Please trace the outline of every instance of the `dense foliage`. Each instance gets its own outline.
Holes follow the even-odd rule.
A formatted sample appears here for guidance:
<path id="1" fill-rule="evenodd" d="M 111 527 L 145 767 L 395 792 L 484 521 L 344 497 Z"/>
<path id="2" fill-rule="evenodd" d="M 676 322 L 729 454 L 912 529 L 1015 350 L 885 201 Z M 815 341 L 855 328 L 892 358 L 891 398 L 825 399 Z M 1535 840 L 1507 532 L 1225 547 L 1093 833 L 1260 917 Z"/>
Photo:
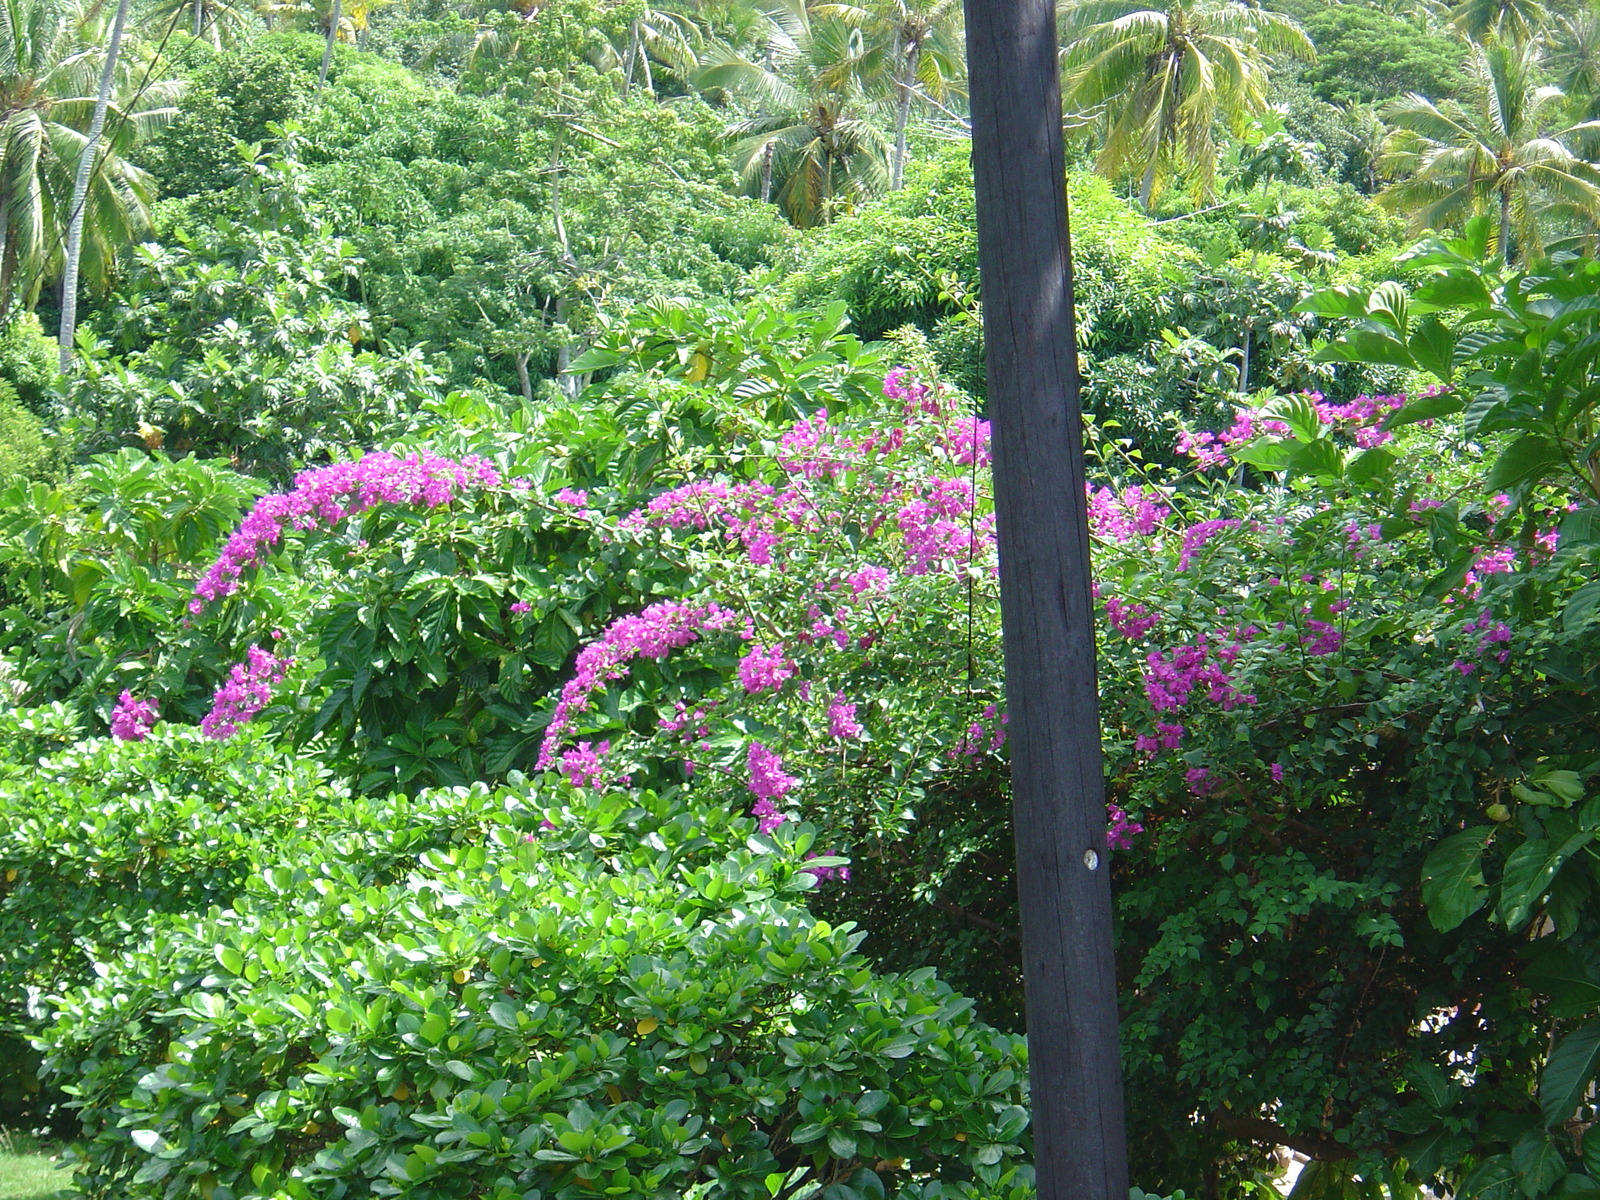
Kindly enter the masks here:
<path id="1" fill-rule="evenodd" d="M 959 6 L 939 0 L 815 4 L 714 0 L 136 5 L 110 70 L 112 6 L 7 0 L 0 237 L 0 1117 L 65 1139 L 82 1196 L 614 1196 L 1025 1200 L 1032 1190 L 981 319 Z M 1061 6 L 1063 87 L 1101 639 L 1100 680 L 1134 1179 L 1163 1193 L 1246 1198 L 1293 1186 L 1298 1197 L 1582 1197 L 1600 1192 L 1592 1090 L 1600 1063 L 1596 648 L 1600 603 L 1598 19 L 1578 3 L 1080 2 Z M 90 170 L 80 320 L 63 360 L 53 342 L 74 173 Z"/>

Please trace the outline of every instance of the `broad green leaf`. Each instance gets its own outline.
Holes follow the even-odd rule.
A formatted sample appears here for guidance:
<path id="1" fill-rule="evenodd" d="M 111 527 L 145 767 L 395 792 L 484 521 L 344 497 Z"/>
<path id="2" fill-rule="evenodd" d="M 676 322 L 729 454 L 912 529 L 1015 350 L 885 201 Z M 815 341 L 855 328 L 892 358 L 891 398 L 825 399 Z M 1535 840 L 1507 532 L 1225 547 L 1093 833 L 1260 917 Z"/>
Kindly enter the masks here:
<path id="1" fill-rule="evenodd" d="M 1573 1115 L 1583 1101 L 1590 1083 L 1600 1065 L 1600 1022 L 1591 1021 L 1564 1035 L 1549 1056 L 1540 1079 L 1538 1097 L 1547 1125 L 1558 1125 Z"/>
<path id="2" fill-rule="evenodd" d="M 1452 1106 L 1460 1089 L 1448 1079 L 1441 1068 L 1432 1063 L 1414 1062 L 1404 1070 L 1404 1077 L 1426 1105 L 1434 1111 L 1442 1113 Z"/>
<path id="3" fill-rule="evenodd" d="M 1327 480 L 1337 480 L 1342 476 L 1344 464 L 1342 456 L 1331 440 L 1320 438 L 1301 446 L 1290 459 L 1289 469 L 1298 474 L 1315 476 Z"/>
<path id="4" fill-rule="evenodd" d="M 1328 318 L 1360 319 L 1367 315 L 1367 294 L 1364 288 L 1342 285 L 1314 292 L 1295 305 L 1294 311 L 1309 313 Z"/>
<path id="5" fill-rule="evenodd" d="M 1372 329 L 1354 329 L 1324 346 L 1313 356 L 1316 361 L 1365 363 L 1415 369 L 1417 365 L 1407 345 L 1391 335 Z"/>
<path id="6" fill-rule="evenodd" d="M 1451 269 L 1429 277 L 1413 293 L 1413 303 L 1415 307 L 1430 306 L 1442 308 L 1483 307 L 1490 303 L 1490 294 L 1479 272 L 1462 269 Z"/>
<path id="7" fill-rule="evenodd" d="M 1344 471 L 1347 481 L 1355 486 L 1381 478 L 1394 468 L 1396 460 L 1394 454 L 1385 448 L 1377 447 L 1361 451 L 1353 456 L 1346 465 Z"/>
<path id="8" fill-rule="evenodd" d="M 1443 383 L 1451 382 L 1455 368 L 1454 360 L 1455 334 L 1436 317 L 1430 315 L 1419 321 L 1408 343 L 1411 355 L 1417 366 L 1433 375 Z"/>
<path id="9" fill-rule="evenodd" d="M 1530 434 L 1518 439 L 1505 449 L 1496 461 L 1485 482 L 1486 489 L 1493 492 L 1528 486 L 1536 483 L 1564 463 L 1560 444 L 1546 435 Z"/>
<path id="10" fill-rule="evenodd" d="M 1456 1193 L 1459 1200 L 1511 1200 L 1516 1193 L 1517 1173 L 1508 1154 L 1499 1154 L 1483 1160 L 1461 1181 Z"/>
<path id="11" fill-rule="evenodd" d="M 1563 548 L 1600 543 L 1600 506 L 1590 505 L 1566 514 L 1560 523 L 1558 545 Z"/>
<path id="12" fill-rule="evenodd" d="M 1529 1200 L 1535 1200 L 1549 1191 L 1567 1172 L 1567 1165 L 1562 1155 L 1542 1129 L 1531 1130 L 1512 1148 L 1512 1163 L 1516 1170 L 1518 1187 Z"/>
<path id="13" fill-rule="evenodd" d="M 1422 893 L 1430 921 L 1438 931 L 1447 932 L 1455 928 L 1483 906 L 1488 896 L 1481 864 L 1482 852 L 1492 831 L 1490 827 L 1479 827 L 1452 835 L 1433 849 L 1424 861 L 1422 872 Z"/>
<path id="14" fill-rule="evenodd" d="M 1530 838 L 1508 856 L 1503 873 L 1497 917 L 1513 932 L 1525 924 L 1548 889 L 1561 865 L 1574 853 L 1594 840 L 1594 831 L 1581 830 L 1557 845 L 1544 838 Z"/>
<path id="15" fill-rule="evenodd" d="M 1390 416 L 1384 423 L 1384 428 L 1392 429 L 1422 421 L 1453 415 L 1462 411 L 1466 403 L 1457 392 L 1442 392 L 1431 396 L 1422 397 L 1407 404 Z"/>
<path id="16" fill-rule="evenodd" d="M 1550 946 L 1539 952 L 1524 976 L 1524 982 L 1531 988 L 1549 996 L 1549 1010 L 1554 1017 L 1568 1018 L 1585 1015 L 1600 1010 L 1600 986 L 1576 955 L 1562 946 Z"/>
<path id="17" fill-rule="evenodd" d="M 1247 444 L 1233 453 L 1233 458 L 1266 471 L 1280 471 L 1286 469 L 1299 447 L 1299 443 L 1277 439 L 1261 439 Z"/>
<path id="18" fill-rule="evenodd" d="M 1600 608 L 1600 581 L 1586 584 L 1576 590 L 1569 598 L 1563 610 L 1562 621 L 1564 629 L 1568 632 L 1576 632 L 1590 622 Z"/>

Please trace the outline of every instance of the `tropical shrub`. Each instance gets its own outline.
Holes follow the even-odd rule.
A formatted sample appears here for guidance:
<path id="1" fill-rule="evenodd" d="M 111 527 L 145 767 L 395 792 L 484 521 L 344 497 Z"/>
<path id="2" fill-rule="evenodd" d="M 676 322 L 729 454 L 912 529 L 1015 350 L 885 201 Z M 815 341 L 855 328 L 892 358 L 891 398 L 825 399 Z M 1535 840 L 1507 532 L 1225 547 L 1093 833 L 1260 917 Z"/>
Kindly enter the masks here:
<path id="1" fill-rule="evenodd" d="M 1022 1042 L 974 1022 L 969 1005 L 927 973 L 875 978 L 855 948 L 862 935 L 815 919 L 798 903 L 813 879 L 802 856 L 814 837 L 805 827 L 759 837 L 751 820 L 664 794 L 593 791 L 557 796 L 516 790 L 494 797 L 495 827 L 480 845 L 427 853 L 404 880 L 373 887 L 358 867 L 335 856 L 271 866 L 232 908 L 177 921 L 106 970 L 103 981 L 67 1001 L 45 1040 L 48 1066 L 82 1105 L 86 1140 L 75 1156 L 86 1195 L 160 1196 L 195 1187 L 216 1196 L 574 1196 L 605 1188 L 636 1195 L 788 1196 L 808 1189 L 837 1197 L 1005 1194 L 1017 1176 L 1026 1123 Z"/>
<path id="2" fill-rule="evenodd" d="M 237 220 L 214 215 L 174 235 L 175 245 L 145 244 L 136 250 L 127 283 L 108 301 L 82 336 L 82 362 L 68 401 L 84 426 L 80 436 L 89 450 L 125 447 L 136 437 L 177 452 L 230 458 L 247 469 L 283 478 L 301 463 L 401 432 L 425 401 L 438 397 L 441 380 L 418 350 L 391 355 L 371 345 L 370 316 L 345 296 L 360 264 L 350 244 L 335 236 L 310 194 L 304 167 L 294 156 L 292 129 L 281 154 L 267 154 L 252 146 L 239 150 L 252 204 Z"/>
<path id="3" fill-rule="evenodd" d="M 171 631 L 201 561 L 241 516 L 260 486 L 222 464 L 130 450 L 96 457 L 62 484 L 16 483 L 0 494 L 0 646 L 16 654 L 16 683 L 34 703 L 69 698 L 108 717 L 113 697 L 130 684 L 144 689 L 153 664 L 164 692 L 180 691 L 192 668 L 209 666 L 220 651 L 196 630 L 176 648 L 155 649 Z"/>
<path id="4" fill-rule="evenodd" d="M 48 477 L 57 465 L 58 456 L 43 423 L 36 415 L 17 401 L 14 391 L 7 382 L 0 381 L 0 490 L 18 481 L 31 481 Z"/>

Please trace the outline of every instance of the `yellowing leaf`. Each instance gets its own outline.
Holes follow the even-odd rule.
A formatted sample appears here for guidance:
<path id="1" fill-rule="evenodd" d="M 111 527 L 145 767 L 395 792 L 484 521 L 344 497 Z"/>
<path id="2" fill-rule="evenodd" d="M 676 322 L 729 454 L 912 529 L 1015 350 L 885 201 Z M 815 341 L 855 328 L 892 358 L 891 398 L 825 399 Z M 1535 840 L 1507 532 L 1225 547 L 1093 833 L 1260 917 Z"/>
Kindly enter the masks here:
<path id="1" fill-rule="evenodd" d="M 455 983 L 460 984 L 464 984 L 471 978 L 471 974 L 469 970 L 463 968 L 455 971 L 452 976 Z"/>
<path id="2" fill-rule="evenodd" d="M 698 351 L 691 356 L 689 364 L 689 369 L 685 377 L 690 382 L 701 382 L 707 378 L 711 364 L 711 359 L 706 355 Z"/>
<path id="3" fill-rule="evenodd" d="M 612 1104 L 620 1104 L 622 1101 L 622 1094 L 615 1084 L 607 1084 L 605 1090 Z"/>
<path id="4" fill-rule="evenodd" d="M 14 882 L 18 876 L 18 872 L 15 868 L 6 870 L 5 877 L 6 883 Z"/>
<path id="5" fill-rule="evenodd" d="M 658 1019 L 652 1016 L 639 1020 L 636 1026 L 637 1033 L 642 1036 L 647 1035 L 653 1032 L 659 1027 L 659 1023 Z"/>
<path id="6" fill-rule="evenodd" d="M 307 1135 L 314 1135 L 320 1132 L 320 1125 L 313 1121 L 309 1121 L 301 1127 L 301 1132 Z"/>
<path id="7" fill-rule="evenodd" d="M 405 1101 L 410 1095 L 409 1089 L 406 1084 L 402 1082 L 395 1087 L 391 1094 L 392 1098 L 398 1101 Z"/>

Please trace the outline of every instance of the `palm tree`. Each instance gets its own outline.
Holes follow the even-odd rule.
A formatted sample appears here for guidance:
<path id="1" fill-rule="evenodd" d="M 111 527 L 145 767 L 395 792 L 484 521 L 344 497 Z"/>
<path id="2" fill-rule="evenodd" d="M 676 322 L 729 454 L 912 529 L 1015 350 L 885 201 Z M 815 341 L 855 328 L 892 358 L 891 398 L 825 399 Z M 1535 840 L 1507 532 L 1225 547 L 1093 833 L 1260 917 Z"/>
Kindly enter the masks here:
<path id="1" fill-rule="evenodd" d="M 217 50 L 237 45 L 262 26 L 254 8 L 240 0 L 155 0 L 141 6 L 139 22 L 144 35 L 159 42 L 171 31 L 181 29 L 198 39 L 206 40 Z"/>
<path id="2" fill-rule="evenodd" d="M 901 190 L 907 156 L 907 125 L 913 101 L 921 95 L 942 104 L 962 90 L 964 63 L 961 40 L 962 7 L 958 0 L 866 0 L 865 4 L 825 3 L 813 6 L 811 11 L 818 16 L 837 18 L 853 28 L 862 29 L 881 44 L 886 43 L 886 65 L 892 74 L 895 115 L 895 141 L 890 173 L 890 190 Z"/>
<path id="3" fill-rule="evenodd" d="M 630 23 L 627 49 L 623 57 L 625 95 L 634 86 L 636 74 L 646 93 L 654 94 L 655 88 L 651 62 L 652 57 L 673 69 L 682 78 L 687 79 L 698 65 L 698 51 L 702 40 L 698 26 L 684 14 L 647 5 Z"/>
<path id="4" fill-rule="evenodd" d="M 167 82 L 136 88 L 132 71 L 114 70 L 107 99 L 103 134 L 81 205 L 72 204 L 73 188 L 94 117 L 104 51 L 83 8 L 72 0 L 0 0 L 0 322 L 9 318 L 19 305 L 32 305 L 46 279 L 61 270 L 68 224 L 75 206 L 82 211 L 81 271 L 86 281 L 97 289 L 107 281 L 117 252 L 146 227 L 154 186 L 146 174 L 127 160 L 128 152 L 172 117 L 179 84 Z"/>
<path id="5" fill-rule="evenodd" d="M 1548 66 L 1556 84 L 1566 93 L 1576 115 L 1585 118 L 1600 116 L 1600 6 L 1592 1 L 1574 14 L 1559 16 L 1546 34 L 1549 51 Z"/>
<path id="6" fill-rule="evenodd" d="M 1491 39 L 1521 43 L 1531 41 L 1547 23 L 1549 15 L 1541 0 L 1462 0 L 1451 13 L 1451 24 L 1464 36 L 1477 44 Z"/>
<path id="7" fill-rule="evenodd" d="M 1061 9 L 1067 101 L 1081 113 L 1102 111 L 1105 133 L 1096 169 L 1113 178 L 1140 173 L 1140 199 L 1147 208 L 1163 178 L 1186 169 L 1197 201 L 1211 194 L 1216 162 L 1215 128 L 1219 120 L 1235 130 L 1266 108 L 1267 55 L 1284 55 L 1311 62 L 1315 52 L 1303 29 L 1290 18 L 1235 0 L 1171 0 L 1165 8 L 1150 8 L 1147 0 L 1074 0 Z"/>
<path id="8" fill-rule="evenodd" d="M 867 43 L 861 31 L 834 17 L 802 16 L 792 34 L 782 33 L 769 44 L 765 62 L 755 62 L 725 47 L 714 48 L 695 77 L 697 87 L 720 90 L 755 107 L 755 115 L 730 126 L 736 166 L 749 189 L 766 201 L 775 199 L 792 222 L 801 228 L 828 223 L 838 211 L 881 191 L 887 182 L 888 143 L 868 113 L 883 106 L 872 85 L 883 78 L 881 51 Z"/>
<path id="9" fill-rule="evenodd" d="M 1439 105 L 1415 93 L 1390 104 L 1385 115 L 1395 128 L 1385 145 L 1383 167 L 1400 178 L 1379 196 L 1390 207 L 1410 213 L 1414 230 L 1446 228 L 1481 212 L 1498 210 L 1499 247 L 1505 262 L 1543 252 L 1543 226 L 1552 214 L 1592 222 L 1600 217 L 1600 170 L 1574 153 L 1568 142 L 1600 128 L 1600 122 L 1584 122 L 1558 129 L 1568 99 L 1559 87 L 1539 85 L 1539 51 L 1533 43 L 1516 46 L 1494 42 L 1474 48 L 1475 98 L 1471 108 L 1453 100 Z"/>
<path id="10" fill-rule="evenodd" d="M 77 164 L 70 201 L 63 276 L 59 339 L 59 367 L 64 375 L 70 368 L 73 356 L 82 246 L 86 212 L 85 201 L 101 143 L 122 48 L 130 0 L 119 0 L 104 51 L 96 99 L 89 128 Z"/>

